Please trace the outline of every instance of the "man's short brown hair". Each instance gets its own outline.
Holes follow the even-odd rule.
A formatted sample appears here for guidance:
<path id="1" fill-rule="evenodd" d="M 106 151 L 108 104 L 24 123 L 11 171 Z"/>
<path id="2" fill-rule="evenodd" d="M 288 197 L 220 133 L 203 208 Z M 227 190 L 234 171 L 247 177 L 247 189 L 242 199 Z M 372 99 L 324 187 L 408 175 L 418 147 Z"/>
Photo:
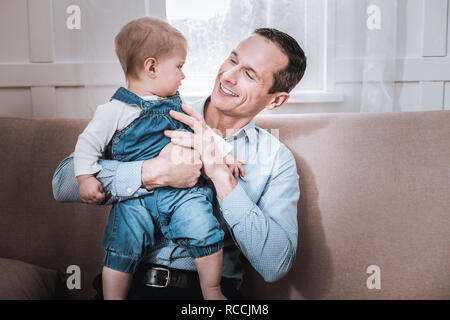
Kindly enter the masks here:
<path id="1" fill-rule="evenodd" d="M 274 73 L 274 82 L 268 93 L 285 92 L 290 92 L 301 80 L 305 72 L 307 63 L 307 59 L 302 49 L 296 40 L 289 35 L 283 32 L 273 28 L 258 28 L 253 33 L 266 38 L 274 43 L 285 53 L 288 58 L 288 65 L 284 68 Z"/>
<path id="2" fill-rule="evenodd" d="M 125 25 L 115 37 L 115 50 L 126 77 L 138 78 L 140 69 L 147 58 L 152 57 L 156 59 L 160 58 L 175 48 L 182 48 L 186 49 L 186 39 L 180 32 L 169 24 L 159 19 L 148 17 L 143 17 L 132 21 Z"/>

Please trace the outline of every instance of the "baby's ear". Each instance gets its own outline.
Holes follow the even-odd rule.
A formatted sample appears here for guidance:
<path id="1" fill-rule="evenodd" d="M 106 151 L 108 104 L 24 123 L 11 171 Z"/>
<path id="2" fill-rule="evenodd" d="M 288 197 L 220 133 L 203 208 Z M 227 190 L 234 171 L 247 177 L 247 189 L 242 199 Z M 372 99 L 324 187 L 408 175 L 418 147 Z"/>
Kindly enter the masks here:
<path id="1" fill-rule="evenodd" d="M 148 76 L 152 78 L 154 78 L 156 77 L 156 73 L 157 65 L 158 64 L 156 59 L 152 57 L 148 57 L 144 62 L 144 73 Z"/>

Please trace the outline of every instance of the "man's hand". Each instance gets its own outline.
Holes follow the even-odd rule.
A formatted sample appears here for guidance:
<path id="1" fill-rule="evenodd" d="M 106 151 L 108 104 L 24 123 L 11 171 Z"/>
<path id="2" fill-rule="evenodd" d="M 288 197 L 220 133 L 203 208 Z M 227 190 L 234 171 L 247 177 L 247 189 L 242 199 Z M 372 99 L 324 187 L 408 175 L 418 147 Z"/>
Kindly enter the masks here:
<path id="1" fill-rule="evenodd" d="M 223 171 L 228 169 L 216 148 L 213 135 L 208 129 L 204 118 L 194 110 L 186 105 L 181 105 L 186 114 L 171 110 L 170 113 L 171 117 L 189 126 L 194 132 L 165 130 L 164 134 L 169 137 L 170 137 L 172 142 L 177 145 L 182 146 L 196 150 L 200 153 L 204 171 L 207 176 L 213 180 L 215 176 Z"/>
<path id="2" fill-rule="evenodd" d="M 197 150 L 200 154 L 204 172 L 213 182 L 217 192 L 217 196 L 221 199 L 225 198 L 234 188 L 238 184 L 236 179 L 215 148 L 214 137 L 208 128 L 204 119 L 201 115 L 191 108 L 182 104 L 182 109 L 187 114 L 171 110 L 169 115 L 173 118 L 189 126 L 195 132 L 177 131 L 166 130 L 164 134 L 171 138 L 172 143 Z"/>
<path id="3" fill-rule="evenodd" d="M 234 157 L 230 154 L 229 154 L 223 158 L 226 164 L 232 173 L 235 178 L 238 179 L 240 175 L 241 176 L 243 177 L 245 176 L 245 172 L 243 166 L 245 162 Z"/>
<path id="4" fill-rule="evenodd" d="M 176 188 L 187 188 L 192 187 L 196 184 L 201 173 L 202 165 L 199 152 L 190 148 L 187 148 L 170 143 L 163 148 L 158 157 L 144 161 L 143 163 L 141 177 L 142 175 L 142 186 L 148 190 L 151 190 L 158 187 L 168 186 Z"/>
<path id="5" fill-rule="evenodd" d="M 81 175 L 77 177 L 79 185 L 79 190 L 81 198 L 85 203 L 92 204 L 98 204 L 102 203 L 105 199 L 105 194 L 103 190 L 102 184 L 96 179 L 94 175 L 90 174 L 86 175 Z"/>

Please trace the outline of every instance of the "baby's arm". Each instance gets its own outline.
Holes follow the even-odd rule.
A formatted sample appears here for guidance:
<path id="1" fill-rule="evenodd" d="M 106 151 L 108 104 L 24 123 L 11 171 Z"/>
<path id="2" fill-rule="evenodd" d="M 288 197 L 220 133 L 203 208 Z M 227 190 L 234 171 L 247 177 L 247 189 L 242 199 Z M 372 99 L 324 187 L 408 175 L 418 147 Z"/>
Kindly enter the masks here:
<path id="1" fill-rule="evenodd" d="M 83 202 L 90 203 L 96 203 L 101 202 L 106 198 L 101 183 L 95 178 L 95 174 L 102 170 L 98 162 L 117 128 L 119 119 L 121 113 L 117 106 L 111 103 L 107 103 L 98 107 L 94 114 L 93 118 L 78 139 L 75 149 L 74 156 L 74 168 L 79 186 L 79 191 Z"/>

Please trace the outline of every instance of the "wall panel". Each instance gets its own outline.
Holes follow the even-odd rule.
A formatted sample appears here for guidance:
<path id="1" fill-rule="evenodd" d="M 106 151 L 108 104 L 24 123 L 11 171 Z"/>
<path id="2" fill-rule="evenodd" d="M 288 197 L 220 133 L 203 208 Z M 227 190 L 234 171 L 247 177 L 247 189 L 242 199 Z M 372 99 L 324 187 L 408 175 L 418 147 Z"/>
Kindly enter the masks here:
<path id="1" fill-rule="evenodd" d="M 151 10 L 164 10 L 163 0 L 23 0 L 1 0 L 0 5 L 0 44 L 0 116 L 49 117 L 90 117 L 98 104 L 106 102 L 117 87 L 124 84 L 122 72 L 115 56 L 112 38 L 127 21 L 146 14 L 152 15 Z M 450 108 L 450 58 L 448 54 L 450 46 L 449 21 L 449 0 L 398 0 L 397 24 L 398 30 L 395 110 L 424 110 Z M 291 103 L 273 111 L 273 113 L 332 112 L 359 112 L 366 27 L 365 23 L 367 1 L 353 0 L 333 0 L 334 15 L 332 21 L 334 28 L 334 40 L 327 42 L 334 47 L 335 57 L 327 59 L 328 65 L 334 69 L 332 83 L 327 83 L 328 88 L 334 88 L 337 94 L 320 97 L 316 92 L 307 93 L 307 98 L 298 99 L 299 103 Z M 67 8 L 71 3 L 81 7 L 81 30 L 68 30 L 66 26 Z M 89 42 L 84 41 L 85 32 L 89 32 Z M 36 24 L 41 16 L 47 23 Z M 310 59 L 324 59 L 323 55 L 317 58 L 311 55 Z M 314 10 L 314 3 L 307 10 Z M 322 72 L 311 69 L 307 72 Z M 319 24 L 325 21 L 318 19 Z"/>
<path id="2" fill-rule="evenodd" d="M 33 118 L 33 114 L 32 109 L 30 88 L 0 88 L 0 108 L 1 116 L 8 117 L 14 117 Z"/>
<path id="3" fill-rule="evenodd" d="M 27 0 L 2 0 L 0 3 L 0 41 L 1 45 L 0 50 L 0 63 L 23 62 L 29 62 L 28 24 L 27 11 Z"/>

